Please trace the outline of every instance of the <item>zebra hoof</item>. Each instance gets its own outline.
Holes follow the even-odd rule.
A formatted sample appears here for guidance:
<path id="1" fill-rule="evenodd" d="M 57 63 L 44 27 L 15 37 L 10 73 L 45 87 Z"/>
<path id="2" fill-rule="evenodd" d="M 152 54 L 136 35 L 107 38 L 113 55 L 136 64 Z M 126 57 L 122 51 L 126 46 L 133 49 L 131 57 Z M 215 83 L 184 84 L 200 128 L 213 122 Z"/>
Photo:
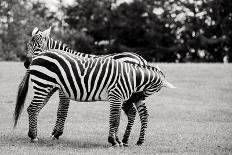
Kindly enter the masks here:
<path id="1" fill-rule="evenodd" d="M 116 144 L 111 146 L 107 149 L 112 150 L 120 148 L 118 144 Z"/>
<path id="2" fill-rule="evenodd" d="M 112 148 L 118 148 L 119 146 L 119 144 L 114 144 L 116 145 L 112 145 Z"/>
<path id="3" fill-rule="evenodd" d="M 117 138 L 116 137 L 117 144 L 118 142 L 119 147 L 123 147 L 123 145 L 124 145 L 122 141 L 121 141 Z"/>
<path id="4" fill-rule="evenodd" d="M 108 137 L 108 141 L 111 145 L 112 143 L 112 147 L 118 147 L 119 145 L 119 143 L 115 140 L 116 139 L 112 137 Z"/>
<path id="5" fill-rule="evenodd" d="M 123 143 L 124 148 L 125 147 L 129 147 L 129 144 L 127 143 Z"/>
<path id="6" fill-rule="evenodd" d="M 39 138 L 37 136 L 36 138 L 32 138 L 31 141 L 31 143 L 35 143 L 39 141 Z"/>
<path id="7" fill-rule="evenodd" d="M 57 138 L 53 135 L 50 136 L 52 140 L 58 140 L 60 138 Z"/>
<path id="8" fill-rule="evenodd" d="M 129 146 L 128 141 L 128 139 L 123 139 L 122 142 L 124 147 L 128 147 Z"/>
<path id="9" fill-rule="evenodd" d="M 55 130 L 55 131 L 52 132 L 51 137 L 51 138 L 55 140 L 55 139 L 58 140 L 59 138 L 63 133 L 64 132 L 60 132 Z"/>
<path id="10" fill-rule="evenodd" d="M 143 141 L 138 140 L 136 144 L 136 145 L 141 146 L 143 143 Z"/>
<path id="11" fill-rule="evenodd" d="M 123 147 L 125 145 L 121 142 L 117 145 L 119 145 L 119 147 Z"/>

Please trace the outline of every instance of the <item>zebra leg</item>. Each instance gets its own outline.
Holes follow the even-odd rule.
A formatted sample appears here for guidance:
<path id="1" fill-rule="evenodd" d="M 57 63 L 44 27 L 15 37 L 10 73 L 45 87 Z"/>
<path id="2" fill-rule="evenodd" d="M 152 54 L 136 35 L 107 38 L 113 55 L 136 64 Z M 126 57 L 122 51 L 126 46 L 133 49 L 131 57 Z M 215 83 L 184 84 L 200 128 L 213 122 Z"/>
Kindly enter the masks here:
<path id="1" fill-rule="evenodd" d="M 119 112 L 119 116 L 117 118 L 117 123 L 115 125 L 115 138 L 120 147 L 124 146 L 123 145 L 123 142 L 119 139 L 118 134 L 118 130 L 120 121 L 121 109 Z"/>
<path id="2" fill-rule="evenodd" d="M 137 145 L 142 145 L 144 142 L 145 138 L 145 134 L 147 127 L 148 119 L 148 115 L 149 117 L 148 113 L 144 100 L 140 100 L 140 101 L 135 103 L 135 105 L 139 114 L 141 123 L 141 127 L 139 139 L 137 142 Z"/>
<path id="3" fill-rule="evenodd" d="M 63 91 L 62 93 L 60 90 L 59 95 L 60 100 L 58 109 L 57 114 L 57 118 L 56 123 L 51 136 L 54 139 L 59 139 L 59 135 L 60 137 L 63 133 L 65 121 L 67 117 L 68 110 L 70 101 L 70 99 L 66 97 L 63 93 Z"/>
<path id="4" fill-rule="evenodd" d="M 124 134 L 122 142 L 123 142 L 123 145 L 127 147 L 128 145 L 128 140 L 132 129 L 132 125 L 133 126 L 136 115 L 136 110 L 133 104 L 134 103 L 128 102 L 127 101 L 123 103 L 122 108 L 125 113 L 126 114 L 128 119 L 128 123 Z"/>
<path id="5" fill-rule="evenodd" d="M 37 130 L 37 117 L 40 111 L 44 106 L 52 95 L 53 95 L 56 90 L 57 89 L 47 89 L 45 90 L 40 89 L 40 91 L 36 91 L 36 89 L 34 89 L 35 91 L 33 99 L 31 103 L 27 109 L 27 110 L 29 117 L 29 128 L 28 135 L 31 139 L 32 142 L 38 141 Z M 43 93 L 41 93 L 41 90 L 42 90 Z M 34 86 L 33 88 L 35 88 Z"/>
<path id="6" fill-rule="evenodd" d="M 120 119 L 120 114 L 121 102 L 122 104 L 121 100 L 116 97 L 112 95 L 113 96 L 109 96 L 110 108 L 109 124 L 110 126 L 109 131 L 108 142 L 112 144 L 113 147 L 115 147 L 119 146 L 119 144 L 116 139 L 115 135 L 118 130 Z"/>

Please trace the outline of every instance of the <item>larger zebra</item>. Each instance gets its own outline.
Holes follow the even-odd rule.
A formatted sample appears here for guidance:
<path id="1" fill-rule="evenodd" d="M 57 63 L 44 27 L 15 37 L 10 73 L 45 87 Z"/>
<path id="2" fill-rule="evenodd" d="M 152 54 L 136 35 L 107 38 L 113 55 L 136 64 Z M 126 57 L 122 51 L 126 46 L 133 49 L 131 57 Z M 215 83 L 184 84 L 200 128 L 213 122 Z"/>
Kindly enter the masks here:
<path id="1" fill-rule="evenodd" d="M 120 61 L 131 63 L 137 63 L 141 65 L 147 65 L 147 61 L 140 56 L 134 53 L 125 52 L 121 53 L 106 55 L 92 55 L 79 52 L 77 52 L 71 49 L 65 44 L 60 41 L 54 40 L 55 39 L 49 37 L 51 29 L 51 28 L 48 29 L 42 32 L 37 28 L 35 28 L 32 32 L 32 37 L 29 43 L 28 44 L 28 57 L 35 57 L 43 51 L 51 49 L 56 49 L 64 51 L 68 53 L 71 53 L 77 56 L 85 57 L 90 58 L 95 58 L 99 57 L 110 58 Z M 139 93 L 134 93 L 131 98 L 127 101 L 125 101 L 129 103 L 123 105 L 122 109 L 124 110 L 128 118 L 128 122 L 126 130 L 124 135 L 123 142 L 124 145 L 127 145 L 129 136 L 135 119 L 136 114 L 136 109 L 137 109 L 138 110 L 141 122 L 140 140 L 139 140 L 137 144 L 142 144 L 144 141 L 145 133 L 147 126 L 148 115 L 146 106 L 144 101 L 144 97 L 143 94 Z M 53 130 L 52 135 L 54 138 L 58 139 L 59 137 L 63 132 L 64 123 L 66 118 L 69 104 L 63 105 L 63 102 L 60 102 L 57 114 L 57 120 L 55 126 Z M 30 60 L 25 62 L 25 67 L 28 68 L 28 64 L 30 64 Z M 135 110 L 133 105 L 133 102 L 136 108 Z M 59 94 L 61 99 L 62 95 L 60 94 Z"/>
<path id="2" fill-rule="evenodd" d="M 172 85 L 166 81 L 163 73 L 157 68 L 149 66 L 141 66 L 137 64 L 133 64 L 121 62 L 108 58 L 91 58 L 75 57 L 71 54 L 68 54 L 61 51 L 48 51 L 37 56 L 32 62 L 29 70 L 28 71 L 19 87 L 17 101 L 15 111 L 15 122 L 16 124 L 20 114 L 25 100 L 28 88 L 29 77 L 31 74 L 31 81 L 33 84 L 34 96 L 30 105 L 27 109 L 29 116 L 29 129 L 28 136 L 33 140 L 37 139 L 37 116 L 39 112 L 47 102 L 54 92 L 58 89 L 63 98 L 59 98 L 63 104 L 68 104 L 70 99 L 78 101 L 90 101 L 107 100 L 110 102 L 109 131 L 108 142 L 112 144 L 112 146 L 118 146 L 120 143 L 117 136 L 120 118 L 120 110 L 122 103 L 130 98 L 133 93 L 141 93 L 146 97 L 147 97 L 154 93 L 159 91 L 163 87 L 172 87 Z"/>

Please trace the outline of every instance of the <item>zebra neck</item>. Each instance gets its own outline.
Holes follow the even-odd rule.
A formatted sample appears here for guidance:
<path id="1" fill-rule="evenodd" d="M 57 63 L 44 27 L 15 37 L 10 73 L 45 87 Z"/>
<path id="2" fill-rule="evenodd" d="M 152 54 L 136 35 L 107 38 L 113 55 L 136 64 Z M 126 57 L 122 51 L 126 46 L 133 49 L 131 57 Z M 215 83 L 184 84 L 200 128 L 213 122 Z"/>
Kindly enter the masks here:
<path id="1" fill-rule="evenodd" d="M 70 53 L 77 56 L 89 58 L 98 57 L 98 56 L 93 55 L 84 53 L 78 52 L 74 50 L 69 47 L 68 46 L 67 44 L 63 43 L 62 42 L 58 40 L 54 40 L 53 38 L 47 37 L 46 40 L 46 44 L 45 48 L 42 49 L 44 50 L 48 50 L 52 49 L 51 50 L 55 49 L 62 50 L 62 51 Z"/>
<path id="2" fill-rule="evenodd" d="M 54 40 L 53 38 L 49 38 L 48 36 L 47 41 L 47 50 L 52 49 L 56 49 L 61 50 L 65 52 L 72 53 L 70 54 L 78 55 L 78 56 L 82 54 L 83 53 L 77 52 L 69 47 L 64 43 L 58 40 Z"/>

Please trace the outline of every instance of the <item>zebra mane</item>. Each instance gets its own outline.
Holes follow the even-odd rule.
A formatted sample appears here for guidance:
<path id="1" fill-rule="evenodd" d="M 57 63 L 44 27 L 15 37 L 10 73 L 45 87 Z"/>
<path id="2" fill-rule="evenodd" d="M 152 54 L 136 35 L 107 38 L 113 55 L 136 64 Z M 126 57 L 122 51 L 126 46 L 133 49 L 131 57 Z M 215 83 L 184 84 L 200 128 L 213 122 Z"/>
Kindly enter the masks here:
<path id="1" fill-rule="evenodd" d="M 52 41 L 54 45 L 55 42 L 62 45 L 64 51 L 74 55 L 78 55 L 81 53 L 71 48 L 65 43 L 61 41 L 51 37 L 47 36 L 45 38 L 45 45 L 48 49 L 48 45 L 50 41 L 50 45 Z M 84 53 L 82 54 L 89 55 L 85 53 Z M 65 51 L 64 49 L 65 47 Z"/>
<path id="2" fill-rule="evenodd" d="M 129 63 L 135 66 L 141 67 L 142 68 L 149 69 L 155 71 L 159 73 L 165 78 L 165 76 L 163 72 L 156 67 L 148 65 L 144 65 L 132 62 L 127 62 L 125 63 Z"/>
<path id="3" fill-rule="evenodd" d="M 43 36 L 43 32 L 36 27 L 33 31 L 32 34 L 32 38 L 37 37 L 39 36 L 42 41 L 42 45 L 41 50 L 43 51 L 47 50 L 52 49 L 62 50 L 66 52 L 77 56 L 90 57 L 96 57 L 94 56 L 93 55 L 79 52 L 71 48 L 65 43 L 61 41 L 51 37 L 48 35 Z M 59 48 L 58 46 L 59 44 Z M 56 46 L 58 47 L 55 47 Z"/>

